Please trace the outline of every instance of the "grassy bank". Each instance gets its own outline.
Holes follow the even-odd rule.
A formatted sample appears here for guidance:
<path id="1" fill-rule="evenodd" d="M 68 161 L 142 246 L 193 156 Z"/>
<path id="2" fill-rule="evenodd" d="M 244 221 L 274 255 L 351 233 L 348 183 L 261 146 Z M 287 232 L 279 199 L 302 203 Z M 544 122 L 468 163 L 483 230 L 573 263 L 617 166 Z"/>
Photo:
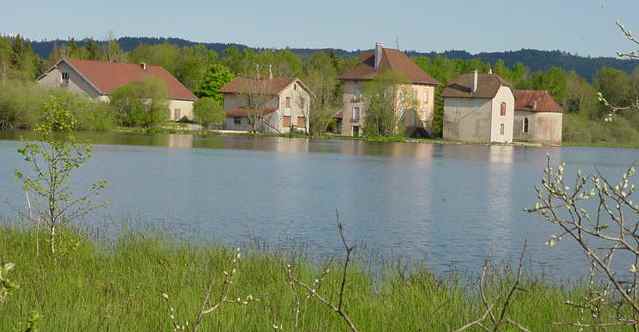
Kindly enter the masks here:
<path id="1" fill-rule="evenodd" d="M 123 236 L 113 245 L 99 245 L 76 235 L 65 233 L 65 255 L 55 263 L 46 253 L 46 243 L 40 233 L 40 256 L 36 255 L 36 233 L 3 226 L 0 230 L 0 260 L 14 262 L 16 267 L 9 277 L 21 286 L 0 307 L 0 331 L 13 331 L 23 326 L 32 309 L 42 314 L 40 325 L 43 331 L 167 331 L 172 330 L 168 304 L 161 295 L 167 294 L 179 320 L 193 320 L 201 306 L 207 285 L 213 280 L 213 298 L 220 296 L 224 271 L 232 271 L 231 261 L 236 251 L 217 247 L 195 247 L 140 235 Z M 462 287 L 458 282 L 438 280 L 426 270 L 419 270 L 405 277 L 389 268 L 382 281 L 374 281 L 355 264 L 348 274 L 345 296 L 345 307 L 360 331 L 451 331 L 481 316 L 483 312 L 475 284 Z M 336 314 L 303 291 L 293 291 L 289 284 L 285 264 L 293 264 L 295 273 L 299 279 L 311 284 L 323 268 L 286 256 L 254 251 L 245 253 L 239 263 L 229 298 L 245 298 L 249 295 L 260 300 L 247 305 L 227 304 L 204 319 L 201 331 L 270 331 L 275 324 L 289 331 L 346 331 L 345 326 Z M 521 285 L 525 292 L 517 293 L 509 310 L 509 316 L 533 331 L 564 331 L 566 326 L 554 326 L 553 322 L 578 321 L 579 313 L 565 305 L 564 301 L 579 294 L 580 289 L 551 286 L 539 282 L 527 281 Z M 318 291 L 336 302 L 341 278 L 339 262 L 335 261 Z M 487 293 L 490 299 L 508 291 L 510 277 L 506 273 L 489 279 Z M 299 328 L 295 328 L 296 293 L 300 300 Z"/>

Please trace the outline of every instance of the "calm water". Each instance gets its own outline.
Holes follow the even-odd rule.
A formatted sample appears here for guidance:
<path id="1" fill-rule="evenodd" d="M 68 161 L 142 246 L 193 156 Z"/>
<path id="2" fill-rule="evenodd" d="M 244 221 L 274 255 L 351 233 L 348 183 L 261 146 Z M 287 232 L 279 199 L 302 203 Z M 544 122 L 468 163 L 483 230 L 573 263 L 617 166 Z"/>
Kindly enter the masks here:
<path id="1" fill-rule="evenodd" d="M 593 171 L 595 166 L 605 174 L 617 176 L 639 158 L 638 150 L 579 148 L 548 149 L 500 146 L 406 144 L 379 144 L 348 141 L 313 141 L 272 138 L 224 137 L 201 138 L 186 135 L 142 136 L 107 134 L 91 137 L 97 144 L 94 157 L 79 173 L 78 180 L 81 185 L 102 178 L 111 184 L 105 196 L 111 205 L 93 218 L 113 231 L 125 222 L 132 228 L 158 228 L 193 241 L 206 241 L 234 245 L 256 240 L 281 248 L 304 247 L 307 253 L 318 259 L 341 253 L 335 225 L 336 208 L 347 228 L 347 236 L 360 244 L 372 257 L 402 257 L 426 264 L 439 273 L 452 269 L 476 272 L 487 257 L 500 261 L 513 261 L 519 253 L 525 239 L 529 242 L 529 264 L 533 269 L 561 278 L 572 278 L 583 271 L 579 251 L 567 241 L 550 250 L 544 244 L 554 230 L 522 210 L 535 202 L 534 187 L 539 181 L 547 154 L 566 163 L 569 170 Z M 24 205 L 24 197 L 12 175 L 15 169 L 25 167 L 15 151 L 19 144 L 14 134 L 5 134 L 0 145 L 0 216 L 15 216 L 17 207 Z"/>

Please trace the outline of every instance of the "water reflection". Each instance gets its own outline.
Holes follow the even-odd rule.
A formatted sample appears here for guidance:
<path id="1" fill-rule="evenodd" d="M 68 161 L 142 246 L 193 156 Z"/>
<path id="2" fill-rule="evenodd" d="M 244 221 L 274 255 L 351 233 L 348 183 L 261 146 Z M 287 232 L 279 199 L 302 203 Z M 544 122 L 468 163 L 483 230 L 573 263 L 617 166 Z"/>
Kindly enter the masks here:
<path id="1" fill-rule="evenodd" d="M 130 226 L 145 229 L 150 224 L 170 223 L 177 226 L 191 241 L 218 241 L 232 246 L 254 237 L 276 246 L 304 245 L 315 259 L 341 254 L 341 247 L 335 232 L 335 211 L 338 210 L 351 238 L 368 250 L 386 257 L 398 255 L 424 263 L 439 272 L 449 271 L 451 265 L 460 270 L 477 272 L 486 256 L 508 261 L 517 257 L 525 240 L 529 243 L 529 254 L 536 267 L 543 266 L 560 277 L 580 275 L 584 268 L 574 257 L 580 253 L 578 249 L 563 243 L 551 252 L 543 244 L 556 230 L 522 211 L 535 202 L 534 186 L 539 182 L 547 155 L 566 161 L 568 172 L 593 171 L 595 165 L 606 174 L 617 176 L 639 156 L 636 150 L 568 148 L 541 149 L 505 146 L 408 144 L 403 143 L 381 144 L 347 140 L 318 140 L 220 136 L 160 135 L 154 136 L 106 134 L 84 134 L 83 138 L 97 143 L 93 160 L 79 172 L 78 183 L 88 183 L 98 178 L 108 179 L 110 186 L 105 195 L 111 204 L 104 214 L 120 221 L 130 216 L 142 216 Z M 0 139 L 0 202 L 23 202 L 21 190 L 11 175 L 15 169 L 24 166 L 16 152 L 19 142 Z M 0 217 L 14 215 L 15 211 L 0 204 Z M 0 133 L 0 137 L 11 138 L 8 133 Z"/>

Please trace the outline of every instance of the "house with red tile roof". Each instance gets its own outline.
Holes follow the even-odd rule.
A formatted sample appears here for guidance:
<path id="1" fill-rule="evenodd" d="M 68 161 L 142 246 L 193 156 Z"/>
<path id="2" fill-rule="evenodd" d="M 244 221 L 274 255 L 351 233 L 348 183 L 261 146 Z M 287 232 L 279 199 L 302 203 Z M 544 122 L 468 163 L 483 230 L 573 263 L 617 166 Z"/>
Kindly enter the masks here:
<path id="1" fill-rule="evenodd" d="M 71 91 L 84 94 L 94 99 L 105 102 L 109 102 L 109 97 L 116 89 L 133 82 L 141 82 L 150 78 L 156 79 L 165 83 L 168 93 L 168 106 L 169 118 L 176 121 L 184 118 L 193 119 L 193 104 L 197 98 L 193 94 L 193 93 L 162 67 L 158 66 L 142 64 L 117 63 L 89 60 L 68 59 L 64 58 L 59 61 L 38 79 L 38 83 L 44 86 L 65 88 Z"/>
<path id="2" fill-rule="evenodd" d="M 515 103 L 515 98 L 510 84 L 498 75 L 491 73 L 475 73 L 464 74 L 450 81 L 442 93 L 444 102 L 443 138 L 447 140 L 481 143 L 511 143 L 513 139 L 513 127 Z"/>
<path id="3" fill-rule="evenodd" d="M 562 107 L 555 101 L 548 91 L 532 90 L 518 90 L 514 91 L 515 99 L 514 140 L 554 145 L 560 145 L 562 141 L 563 111 Z"/>
<path id="4" fill-rule="evenodd" d="M 295 78 L 270 77 L 266 79 L 255 79 L 239 77 L 224 85 L 220 90 L 224 98 L 224 109 L 226 116 L 224 124 L 224 130 L 245 131 L 255 131 L 267 133 L 288 133 L 294 130 L 308 132 L 309 124 L 309 116 L 312 93 L 308 87 L 300 80 Z"/>
<path id="5" fill-rule="evenodd" d="M 363 97 L 363 92 L 366 82 L 370 82 L 381 74 L 391 72 L 405 82 L 397 89 L 398 93 L 409 94 L 414 97 L 416 105 L 412 105 L 413 109 L 406 109 L 400 104 L 396 110 L 398 117 L 407 128 L 423 128 L 429 131 L 432 127 L 432 120 L 434 112 L 434 100 L 435 88 L 439 83 L 424 71 L 402 51 L 383 47 L 383 43 L 377 43 L 373 52 L 365 52 L 360 57 L 360 62 L 352 69 L 344 73 L 340 77 L 343 89 L 343 110 L 336 117 L 343 136 L 358 136 L 366 125 L 365 121 L 367 105 Z"/>

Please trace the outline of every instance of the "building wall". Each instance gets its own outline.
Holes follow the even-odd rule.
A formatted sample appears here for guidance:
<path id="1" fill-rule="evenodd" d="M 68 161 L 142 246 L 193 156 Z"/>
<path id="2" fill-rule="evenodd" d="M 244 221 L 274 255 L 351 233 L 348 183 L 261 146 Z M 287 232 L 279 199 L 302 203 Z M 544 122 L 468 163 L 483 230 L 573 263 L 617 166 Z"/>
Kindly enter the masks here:
<path id="1" fill-rule="evenodd" d="M 277 122 L 277 128 L 282 133 L 289 133 L 291 128 L 288 126 L 284 126 L 284 117 L 290 117 L 290 120 L 296 130 L 307 132 L 309 124 L 311 96 L 300 84 L 299 81 L 295 81 L 279 94 L 279 100 L 280 104 L 278 110 L 277 118 L 272 120 Z M 287 106 L 287 98 L 290 98 L 290 107 Z"/>
<path id="2" fill-rule="evenodd" d="M 449 140 L 471 142 L 489 143 L 491 139 L 492 99 L 466 98 L 444 98 L 443 138 Z"/>
<path id="3" fill-rule="evenodd" d="M 366 106 L 363 100 L 363 82 L 359 81 L 344 81 L 342 86 L 343 94 L 343 107 L 342 130 L 341 134 L 345 136 L 354 136 L 354 132 L 353 127 L 358 127 L 360 133 L 364 123 L 366 110 Z M 359 107 L 360 117 L 359 119 L 353 119 L 353 110 L 355 107 Z"/>
<path id="4" fill-rule="evenodd" d="M 514 139 L 520 141 L 532 142 L 544 144 L 560 145 L 562 141 L 563 115 L 562 113 L 541 112 L 515 111 L 514 128 Z M 528 132 L 524 133 L 524 119 L 528 118 Z"/>
<path id="5" fill-rule="evenodd" d="M 183 116 L 190 120 L 194 120 L 193 109 L 194 101 L 176 100 L 169 100 L 168 109 L 169 107 L 169 119 L 175 121 L 179 121 Z"/>
<path id="6" fill-rule="evenodd" d="M 430 131 L 432 128 L 432 121 L 434 114 L 434 95 L 435 87 L 433 86 L 411 84 L 413 85 L 403 85 L 400 87 L 400 91 L 404 91 L 413 95 L 416 99 L 417 105 L 416 116 L 406 116 L 404 124 L 409 127 L 423 127 Z"/>
<path id="7" fill-rule="evenodd" d="M 53 88 L 63 88 L 76 93 L 84 94 L 92 98 L 97 98 L 101 95 L 93 87 L 65 62 L 60 62 L 58 66 L 38 80 L 38 83 L 43 86 Z M 69 74 L 69 79 L 68 84 L 65 84 L 62 79 L 62 73 L 65 72 Z"/>
<path id="8" fill-rule="evenodd" d="M 491 136 L 490 143 L 511 143 L 513 140 L 514 107 L 515 103 L 514 96 L 510 87 L 502 86 L 498 91 L 492 102 L 491 129 Z M 502 103 L 506 103 L 506 115 L 502 116 L 500 112 Z M 505 126 L 503 134 L 501 132 L 501 125 Z"/>
<path id="9" fill-rule="evenodd" d="M 343 114 L 341 134 L 345 136 L 353 136 L 354 132 L 354 127 L 358 127 L 360 135 L 365 124 L 367 106 L 364 100 L 363 95 L 364 81 L 344 81 L 342 86 L 343 100 Z M 417 113 L 415 117 L 406 115 L 404 125 L 411 127 L 423 127 L 429 130 L 432 128 L 432 121 L 434 113 L 435 86 L 411 84 L 404 84 L 399 87 L 398 93 L 413 94 L 417 102 Z M 354 108 L 358 106 L 360 115 L 359 120 L 353 118 Z M 397 98 L 399 104 L 402 98 Z"/>

